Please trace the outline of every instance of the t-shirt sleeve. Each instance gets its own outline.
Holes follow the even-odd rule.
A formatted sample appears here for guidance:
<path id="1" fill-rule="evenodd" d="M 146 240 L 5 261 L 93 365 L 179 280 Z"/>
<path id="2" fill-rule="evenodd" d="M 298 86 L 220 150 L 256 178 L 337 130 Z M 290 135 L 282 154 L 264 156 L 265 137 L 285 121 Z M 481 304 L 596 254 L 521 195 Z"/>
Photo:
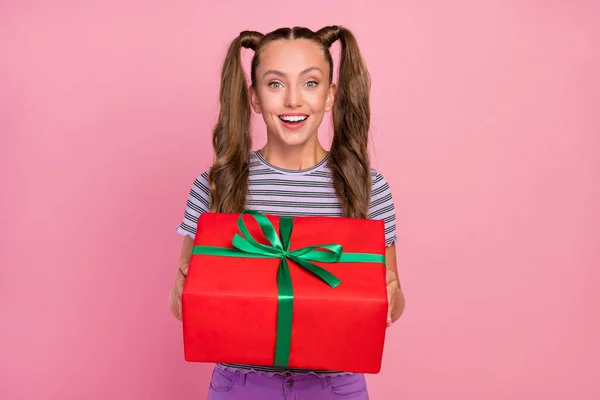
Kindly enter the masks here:
<path id="1" fill-rule="evenodd" d="M 189 236 L 193 239 L 195 237 L 199 216 L 203 213 L 208 212 L 210 208 L 209 195 L 208 172 L 205 172 L 196 178 L 191 188 L 187 201 L 183 218 L 177 229 L 177 233 L 183 236 Z"/>
<path id="2" fill-rule="evenodd" d="M 384 220 L 385 232 L 386 246 L 390 246 L 397 241 L 396 226 L 396 215 L 394 202 L 389 184 L 381 174 L 375 171 L 373 171 L 374 177 L 372 188 L 372 194 L 368 218 L 371 219 Z"/>

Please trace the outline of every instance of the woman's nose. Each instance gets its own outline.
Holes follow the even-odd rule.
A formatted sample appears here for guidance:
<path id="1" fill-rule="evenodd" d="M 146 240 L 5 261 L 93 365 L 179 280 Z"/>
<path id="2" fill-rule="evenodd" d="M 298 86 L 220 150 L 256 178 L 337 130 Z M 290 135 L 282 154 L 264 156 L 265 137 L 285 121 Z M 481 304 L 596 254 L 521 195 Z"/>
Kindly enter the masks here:
<path id="1" fill-rule="evenodd" d="M 298 90 L 294 89 L 288 89 L 285 100 L 286 100 L 286 102 L 285 106 L 288 107 L 295 108 L 302 105 L 302 100 L 301 95 Z"/>

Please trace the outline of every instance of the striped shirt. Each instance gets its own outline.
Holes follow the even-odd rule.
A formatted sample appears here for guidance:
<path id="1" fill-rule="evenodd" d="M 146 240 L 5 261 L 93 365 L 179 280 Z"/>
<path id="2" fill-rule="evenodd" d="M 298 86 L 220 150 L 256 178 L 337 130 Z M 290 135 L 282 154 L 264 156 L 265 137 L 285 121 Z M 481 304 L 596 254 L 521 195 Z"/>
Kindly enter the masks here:
<path id="1" fill-rule="evenodd" d="M 250 154 L 248 189 L 246 208 L 277 216 L 342 216 L 343 212 L 333 186 L 332 172 L 328 165 L 328 156 L 312 168 L 301 170 L 290 170 L 279 168 L 267 162 L 257 150 Z M 372 193 L 368 215 L 369 219 L 384 220 L 386 243 L 387 247 L 397 240 L 396 231 L 395 208 L 389 184 L 380 173 L 371 169 Z M 183 218 L 177 229 L 178 234 L 194 238 L 198 221 L 199 215 L 209 210 L 209 197 L 208 170 L 195 179 L 189 194 Z M 250 368 L 256 371 L 270 373 L 287 371 L 294 372 L 307 372 L 302 370 L 284 369 L 277 367 L 251 366 L 220 364 L 220 366 L 235 369 L 245 369 Z M 319 373 L 329 373 L 332 371 L 311 371 Z"/>

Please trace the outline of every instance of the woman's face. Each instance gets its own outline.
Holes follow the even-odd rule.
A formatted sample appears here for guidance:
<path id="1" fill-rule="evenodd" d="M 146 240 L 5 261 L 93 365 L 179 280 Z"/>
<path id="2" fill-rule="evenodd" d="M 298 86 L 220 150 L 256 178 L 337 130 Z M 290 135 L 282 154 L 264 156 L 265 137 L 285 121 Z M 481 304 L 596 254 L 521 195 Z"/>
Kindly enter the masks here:
<path id="1" fill-rule="evenodd" d="M 325 112 L 329 112 L 334 104 L 335 86 L 329 82 L 329 65 L 320 47 L 312 41 L 304 39 L 277 40 L 270 43 L 261 50 L 259 64 L 256 69 L 255 87 L 250 89 L 252 106 L 255 111 L 262 115 L 267 127 L 268 141 L 274 140 L 288 146 L 300 146 L 317 139 L 317 133 Z"/>

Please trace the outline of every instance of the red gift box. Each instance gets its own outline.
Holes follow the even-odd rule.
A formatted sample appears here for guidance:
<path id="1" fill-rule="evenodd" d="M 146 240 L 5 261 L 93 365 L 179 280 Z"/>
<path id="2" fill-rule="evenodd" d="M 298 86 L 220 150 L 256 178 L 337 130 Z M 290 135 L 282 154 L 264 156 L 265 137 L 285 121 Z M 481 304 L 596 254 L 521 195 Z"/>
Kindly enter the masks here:
<path id="1" fill-rule="evenodd" d="M 386 287 L 384 221 L 330 217 L 279 217 L 247 211 L 241 214 L 205 213 L 200 216 L 187 278 L 182 295 L 182 310 L 185 360 L 189 361 L 225 363 L 365 373 L 376 373 L 380 371 L 386 328 L 388 302 Z M 326 262 L 309 260 L 328 258 L 334 253 L 338 254 L 339 260 Z M 293 292 L 293 296 L 286 292 L 286 284 Z M 285 323 L 290 325 L 286 338 Z M 265 225 L 272 225 L 270 235 Z M 292 282 L 285 282 L 286 272 Z M 316 249 L 324 244 L 333 246 Z"/>

